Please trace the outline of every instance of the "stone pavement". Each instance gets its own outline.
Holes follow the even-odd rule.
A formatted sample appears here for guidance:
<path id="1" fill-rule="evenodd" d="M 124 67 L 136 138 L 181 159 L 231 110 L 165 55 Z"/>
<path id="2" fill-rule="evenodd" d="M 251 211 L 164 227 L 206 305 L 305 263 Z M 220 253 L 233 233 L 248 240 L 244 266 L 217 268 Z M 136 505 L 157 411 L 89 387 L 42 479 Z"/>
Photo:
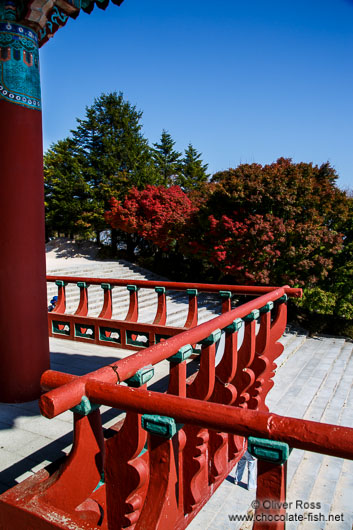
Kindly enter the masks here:
<path id="1" fill-rule="evenodd" d="M 352 388 L 353 370 L 353 344 L 341 338 L 329 337 L 308 338 L 305 334 L 287 333 L 282 339 L 285 349 L 278 363 L 274 387 L 269 394 L 267 402 L 272 412 L 289 416 L 353 427 L 353 392 Z M 37 401 L 24 404 L 0 404 L 0 492 L 4 491 L 69 451 L 72 440 L 72 413 L 67 412 L 52 420 L 40 416 Z M 343 513 L 344 520 L 339 522 L 307 521 L 303 523 L 287 524 L 287 529 L 306 529 L 351 530 L 353 522 L 352 498 L 353 488 L 353 462 L 298 450 L 293 450 L 288 461 L 288 491 L 287 500 L 296 508 L 289 512 L 311 517 L 309 512 L 322 518 Z M 233 480 L 234 471 L 224 482 L 188 527 L 192 530 L 221 529 L 249 529 L 252 523 L 229 520 L 234 515 L 246 515 L 251 508 L 250 504 L 255 495 L 245 489 L 244 484 L 234 485 Z M 51 368 L 80 375 L 96 369 L 120 357 L 130 355 L 129 351 L 57 339 L 50 339 Z M 167 371 L 161 362 L 150 388 L 163 388 Z M 108 427 L 116 421 L 116 412 L 106 407 L 101 407 L 104 426 Z M 312 510 L 306 509 L 304 502 L 320 502 L 320 509 Z M 185 309 L 181 301 L 176 302 L 184 319 Z M 206 307 L 204 318 L 210 318 L 211 312 Z M 66 267 L 68 274 L 74 274 L 73 270 Z"/>

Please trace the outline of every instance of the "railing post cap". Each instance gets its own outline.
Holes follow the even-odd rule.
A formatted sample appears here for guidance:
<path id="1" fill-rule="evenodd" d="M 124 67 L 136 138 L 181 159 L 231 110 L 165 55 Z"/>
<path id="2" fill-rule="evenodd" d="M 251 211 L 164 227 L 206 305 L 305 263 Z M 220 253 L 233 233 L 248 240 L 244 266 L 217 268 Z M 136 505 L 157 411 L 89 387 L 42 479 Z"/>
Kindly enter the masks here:
<path id="1" fill-rule="evenodd" d="M 250 322 L 259 318 L 260 314 L 260 311 L 257 309 L 252 310 L 249 314 L 242 318 L 246 322 Z"/>
<path id="2" fill-rule="evenodd" d="M 265 313 L 271 311 L 273 309 L 274 303 L 271 301 L 260 308 L 260 313 Z"/>
<path id="3" fill-rule="evenodd" d="M 141 419 L 141 424 L 143 429 L 150 433 L 164 438 L 171 439 L 182 426 L 181 424 L 177 424 L 173 418 L 165 416 L 144 414 Z"/>
<path id="4" fill-rule="evenodd" d="M 221 332 L 222 333 L 220 329 L 215 329 L 208 337 L 198 342 L 201 344 L 207 346 L 209 346 L 215 343 L 220 340 L 221 336 Z"/>
<path id="5" fill-rule="evenodd" d="M 187 294 L 190 296 L 196 296 L 198 295 L 198 291 L 197 289 L 189 288 L 191 289 L 186 289 Z"/>
<path id="6" fill-rule="evenodd" d="M 248 437 L 248 450 L 250 454 L 259 459 L 278 464 L 282 464 L 286 462 L 288 458 L 290 453 L 290 449 L 287 443 L 267 439 L 254 437 Z"/>
<path id="7" fill-rule="evenodd" d="M 224 298 L 228 299 L 232 297 L 232 293 L 229 291 L 221 291 L 223 290 L 219 291 L 220 296 L 223 298 Z"/>
<path id="8" fill-rule="evenodd" d="M 108 283 L 102 283 L 101 286 L 102 289 L 105 290 L 110 290 L 112 289 L 110 284 Z"/>
<path id="9" fill-rule="evenodd" d="M 288 298 L 287 294 L 284 294 L 284 295 L 280 297 L 277 301 L 281 303 L 286 302 L 287 302 Z"/>
<path id="10" fill-rule="evenodd" d="M 87 287 L 87 283 L 84 281 L 79 281 L 78 283 L 77 281 L 77 286 L 80 288 L 85 288 Z"/>
<path id="11" fill-rule="evenodd" d="M 193 350 L 192 345 L 188 344 L 183 346 L 182 346 L 177 353 L 168 358 L 168 362 L 180 363 L 187 359 L 188 358 L 193 354 Z"/>
<path id="12" fill-rule="evenodd" d="M 55 280 L 55 284 L 59 287 L 62 287 L 66 285 L 66 283 L 62 280 Z"/>
<path id="13" fill-rule="evenodd" d="M 165 294 L 166 290 L 165 287 L 161 286 L 157 286 L 156 288 L 155 286 L 155 292 L 159 294 Z"/>
<path id="14" fill-rule="evenodd" d="M 131 292 L 137 292 L 139 289 L 139 287 L 135 285 L 127 285 L 127 290 Z"/>
<path id="15" fill-rule="evenodd" d="M 93 412 L 99 408 L 99 404 L 92 404 L 88 398 L 87 396 L 83 396 L 81 400 L 80 404 L 70 409 L 72 411 L 71 412 L 79 414 L 83 416 L 86 416 Z"/>
<path id="16" fill-rule="evenodd" d="M 125 382 L 128 386 L 137 388 L 141 386 L 146 383 L 153 378 L 154 374 L 154 367 L 151 365 L 147 365 L 139 370 L 131 377 L 125 380 Z"/>
<path id="17" fill-rule="evenodd" d="M 244 323 L 242 319 L 239 318 L 233 321 L 233 322 L 225 328 L 224 329 L 225 332 L 232 333 L 239 331 L 243 324 Z"/>

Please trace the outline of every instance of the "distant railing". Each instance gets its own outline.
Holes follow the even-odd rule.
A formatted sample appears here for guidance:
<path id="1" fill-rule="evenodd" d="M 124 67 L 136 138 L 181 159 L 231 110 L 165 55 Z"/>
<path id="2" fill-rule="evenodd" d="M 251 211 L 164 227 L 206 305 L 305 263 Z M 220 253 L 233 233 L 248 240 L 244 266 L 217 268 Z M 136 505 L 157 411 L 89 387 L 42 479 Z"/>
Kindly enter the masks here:
<path id="1" fill-rule="evenodd" d="M 121 348 L 134 350 L 155 344 L 178 333 L 183 329 L 194 327 L 198 322 L 198 295 L 202 293 L 212 293 L 220 298 L 222 305 L 222 313 L 229 311 L 231 307 L 231 298 L 235 295 L 244 295 L 257 296 L 271 292 L 276 288 L 272 287 L 238 286 L 230 285 L 199 284 L 155 281 L 106 279 L 59 276 L 47 276 L 47 281 L 56 284 L 58 288 L 58 297 L 54 310 L 48 314 L 48 328 L 49 336 L 56 336 L 64 339 L 88 342 L 106 346 L 117 346 Z M 171 291 L 184 292 L 188 297 L 188 312 L 185 322 L 182 326 L 167 326 L 167 293 Z M 138 292 L 140 288 L 154 290 L 157 297 L 156 313 L 152 324 L 139 322 L 139 303 Z M 112 290 L 116 287 L 124 287 L 129 291 L 129 306 L 125 318 L 121 320 L 113 319 L 113 303 Z M 97 318 L 88 316 L 89 300 L 89 292 L 87 288 L 91 285 L 100 285 L 104 292 L 102 308 Z M 75 284 L 79 290 L 80 296 L 77 308 L 72 315 L 66 312 L 66 288 L 67 284 Z M 289 296 L 300 296 L 300 289 L 294 289 L 286 286 L 283 291 Z"/>
<path id="2" fill-rule="evenodd" d="M 272 386 L 276 359 L 284 349 L 278 341 L 285 329 L 287 313 L 287 295 L 300 296 L 300 290 L 285 287 L 273 288 L 135 281 L 48 277 L 48 281 L 56 281 L 59 288 L 58 302 L 54 312 L 48 314 L 52 332 L 56 336 L 55 322 L 70 326 L 68 338 L 88 340 L 77 333 L 77 328 L 92 326 L 91 341 L 102 340 L 102 331 L 119 333 L 119 347 L 133 347 L 137 352 L 82 377 L 48 370 L 42 377 L 42 388 L 49 391 L 39 400 L 42 414 L 49 418 L 71 409 L 74 414 L 74 442 L 71 452 L 55 472 L 43 472 L 30 482 L 26 481 L 0 497 L 0 503 L 11 504 L 22 510 L 21 498 L 26 498 L 25 516 L 48 520 L 50 514 L 61 514 L 67 522 L 59 528 L 103 528 L 114 530 L 122 528 L 185 529 L 246 451 L 248 437 L 264 437 L 282 444 L 352 457 L 351 448 L 321 434 L 326 430 L 319 424 L 270 415 L 264 399 Z M 87 317 L 87 284 L 130 285 L 130 305 L 126 320 L 120 321 L 111 319 L 111 288 L 103 287 L 105 295 L 103 307 L 98 318 Z M 187 320 L 183 328 L 171 328 L 161 324 L 166 318 L 166 293 L 167 289 L 189 291 L 189 308 Z M 137 289 L 141 286 L 157 290 L 158 299 L 156 318 L 161 318 L 158 324 L 137 323 Z M 222 300 L 222 314 L 197 326 L 197 292 L 219 292 Z M 170 361 L 167 394 L 154 393 L 146 390 L 147 382 L 153 378 L 155 365 L 166 360 Z M 98 407 L 101 403 L 127 411 L 126 418 L 110 429 L 106 440 Z M 80 302 L 75 315 L 65 315 L 65 285 L 68 281 L 78 283 L 81 291 Z M 231 294 L 250 294 L 257 297 L 242 305 L 230 310 Z M 283 466 L 269 462 L 276 485 L 280 479 L 279 493 L 283 496 Z M 128 338 L 133 331 L 148 337 L 148 342 L 143 344 L 129 344 Z M 352 441 L 351 430 L 338 428 L 343 439 Z M 259 478 L 258 495 L 266 494 L 266 483 Z M 216 365 L 216 351 L 222 341 L 225 345 Z M 192 357 L 194 369 L 193 374 L 187 377 L 187 367 Z M 239 331 L 244 326 L 243 342 L 239 348 Z M 271 451 L 276 454 L 285 451 L 281 445 Z M 123 383 L 136 389 L 125 388 Z"/>

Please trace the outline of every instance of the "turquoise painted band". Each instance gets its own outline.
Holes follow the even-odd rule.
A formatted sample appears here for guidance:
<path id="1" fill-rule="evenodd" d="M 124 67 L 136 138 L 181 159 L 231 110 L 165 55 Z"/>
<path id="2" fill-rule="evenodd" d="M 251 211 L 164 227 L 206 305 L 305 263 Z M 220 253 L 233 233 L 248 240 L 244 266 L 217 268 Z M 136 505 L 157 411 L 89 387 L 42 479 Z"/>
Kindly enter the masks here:
<path id="1" fill-rule="evenodd" d="M 40 76 L 39 69 L 39 62 L 38 41 L 37 36 L 34 31 L 27 27 L 9 21 L 7 22 L 0 22 L 0 98 L 9 102 L 32 109 L 41 110 Z"/>

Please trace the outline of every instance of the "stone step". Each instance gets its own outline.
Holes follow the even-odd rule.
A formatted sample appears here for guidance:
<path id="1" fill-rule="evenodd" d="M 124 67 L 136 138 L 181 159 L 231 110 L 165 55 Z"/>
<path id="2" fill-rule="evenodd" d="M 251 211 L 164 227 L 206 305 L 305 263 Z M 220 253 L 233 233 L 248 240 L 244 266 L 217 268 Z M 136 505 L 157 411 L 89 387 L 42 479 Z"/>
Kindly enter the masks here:
<path id="1" fill-rule="evenodd" d="M 341 472 L 333 494 L 330 510 L 331 514 L 343 514 L 344 522 L 331 521 L 326 523 L 325 530 L 335 530 L 342 527 L 345 530 L 351 530 L 353 527 L 353 513 L 352 502 L 353 480 L 353 461 L 347 460 L 343 460 L 341 468 Z M 347 343 L 351 351 L 351 357 L 344 374 L 345 384 L 349 389 L 349 391 L 340 415 L 340 424 L 346 426 L 352 427 L 353 423 L 353 388 L 351 383 L 353 379 L 353 364 L 352 359 L 353 351 L 353 347 L 352 343 Z"/>
<path id="2" fill-rule="evenodd" d="M 319 381 L 315 379 L 315 374 L 326 355 L 332 360 L 332 356 L 337 357 L 345 339 L 335 339 L 324 341 L 317 340 L 309 337 L 297 351 L 295 356 L 290 357 L 285 364 L 286 370 L 281 370 L 280 374 L 276 374 L 274 380 L 276 383 L 276 377 L 281 379 L 281 385 L 274 386 L 269 396 L 269 402 L 270 409 L 284 415 L 289 413 L 292 416 L 301 418 L 303 403 L 307 403 L 305 399 L 297 399 L 299 392 L 305 392 L 305 394 L 312 394 L 312 390 L 307 384 L 310 378 L 314 378 L 315 389 Z"/>
<path id="3" fill-rule="evenodd" d="M 310 359 L 314 362 L 309 362 L 297 376 L 291 385 L 276 404 L 270 404 L 270 400 L 268 400 L 271 411 L 284 415 L 288 415 L 292 417 L 303 418 L 315 421 L 323 421 L 322 418 L 324 411 L 320 406 L 322 399 L 326 397 L 326 404 L 331 398 L 332 394 L 335 390 L 335 385 L 330 389 L 330 381 L 338 381 L 342 375 L 344 368 L 341 361 L 341 356 L 345 354 L 344 345 L 344 339 L 333 339 L 324 341 L 325 348 L 321 348 L 320 353 L 312 354 Z M 288 470 L 288 486 L 293 478 L 294 472 L 298 470 L 301 462 L 305 455 L 304 451 L 294 450 L 289 459 Z M 341 373 L 337 376 L 337 366 L 341 366 Z M 322 357 L 325 351 L 327 351 L 325 362 L 322 361 Z M 309 338 L 308 342 L 311 348 L 312 342 Z M 305 458 L 310 458 L 311 453 L 308 453 Z M 336 423 L 337 419 L 336 417 L 331 423 Z M 304 347 L 306 355 L 308 352 Z M 331 379 L 327 382 L 329 375 Z M 326 390 L 326 381 L 328 386 Z M 296 354 L 300 354 L 299 350 Z M 319 356 L 319 362 L 317 362 Z"/>
<path id="4" fill-rule="evenodd" d="M 353 515 L 352 502 L 353 480 L 353 461 L 348 460 L 344 460 L 341 469 L 341 471 L 334 494 L 332 503 L 330 509 L 330 513 L 334 515 L 337 514 L 343 514 L 343 521 L 339 522 L 335 521 L 327 522 L 324 530 L 338 530 L 336 529 L 351 530 L 353 527 Z"/>
<path id="5" fill-rule="evenodd" d="M 294 450 L 288 461 L 295 469 L 295 473 L 288 473 L 288 480 L 290 484 L 287 497 L 289 501 L 295 502 L 299 499 L 305 501 L 320 503 L 320 509 L 300 509 L 295 511 L 299 513 L 311 512 L 319 518 L 319 521 L 307 520 L 300 524 L 292 522 L 287 525 L 288 530 L 299 528 L 303 530 L 310 524 L 310 528 L 325 529 L 325 521 L 320 520 L 327 517 L 331 513 L 338 513 L 333 501 L 336 487 L 340 488 L 338 482 L 344 460 L 308 452 Z M 352 352 L 352 344 L 344 343 L 332 366 L 327 368 L 327 374 L 318 391 L 304 415 L 304 419 L 310 419 L 324 423 L 341 424 L 341 412 L 350 392 L 353 365 Z M 350 529 L 341 522 L 339 528 Z M 294 463 L 292 460 L 295 451 L 296 452 Z"/>
<path id="6" fill-rule="evenodd" d="M 307 337 L 307 333 L 299 333 L 296 332 L 292 333 L 287 333 L 278 341 L 284 345 L 284 350 L 280 358 L 276 360 L 277 368 L 277 373 L 288 360 L 305 342 Z"/>

